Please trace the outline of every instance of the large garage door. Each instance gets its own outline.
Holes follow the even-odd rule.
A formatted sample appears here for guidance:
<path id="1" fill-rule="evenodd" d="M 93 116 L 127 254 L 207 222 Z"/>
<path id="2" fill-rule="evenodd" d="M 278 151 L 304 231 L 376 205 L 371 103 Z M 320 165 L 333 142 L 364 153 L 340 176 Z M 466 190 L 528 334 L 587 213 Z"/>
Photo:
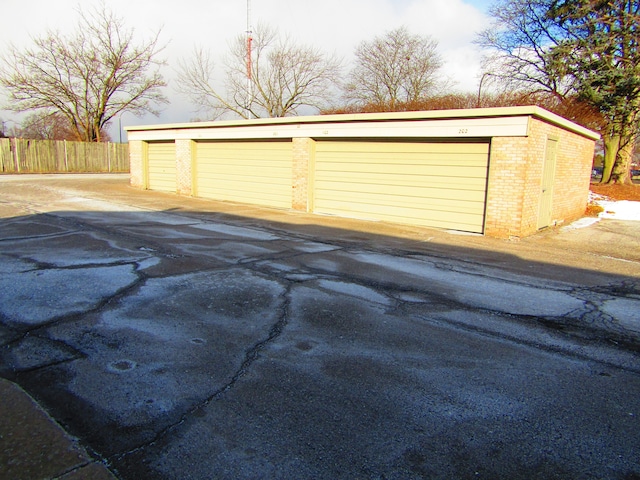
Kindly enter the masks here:
<path id="1" fill-rule="evenodd" d="M 195 195 L 211 199 L 232 201 L 284 208 L 292 208 L 292 141 L 248 141 L 226 142 L 198 142 L 195 171 Z"/>
<path id="2" fill-rule="evenodd" d="M 329 214 L 483 233 L 489 150 L 489 141 L 461 142 L 365 141 L 317 141 L 316 146 L 315 183 L 313 204 L 315 213 Z"/>
<path id="3" fill-rule="evenodd" d="M 148 147 L 148 189 L 176 193 L 176 155 L 175 142 L 149 142 Z"/>

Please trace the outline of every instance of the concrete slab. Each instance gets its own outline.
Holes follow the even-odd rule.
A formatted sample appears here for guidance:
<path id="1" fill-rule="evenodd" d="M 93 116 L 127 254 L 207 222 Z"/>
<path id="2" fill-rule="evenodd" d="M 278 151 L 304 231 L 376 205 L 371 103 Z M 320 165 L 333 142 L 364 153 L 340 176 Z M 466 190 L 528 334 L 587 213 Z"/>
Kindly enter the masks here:
<path id="1" fill-rule="evenodd" d="M 100 480 L 116 479 L 103 464 L 91 458 L 76 438 L 70 436 L 23 390 L 15 384 L 0 378 L 0 455 L 1 477 L 14 480 L 53 479 L 62 478 L 66 479 L 89 478 Z"/>

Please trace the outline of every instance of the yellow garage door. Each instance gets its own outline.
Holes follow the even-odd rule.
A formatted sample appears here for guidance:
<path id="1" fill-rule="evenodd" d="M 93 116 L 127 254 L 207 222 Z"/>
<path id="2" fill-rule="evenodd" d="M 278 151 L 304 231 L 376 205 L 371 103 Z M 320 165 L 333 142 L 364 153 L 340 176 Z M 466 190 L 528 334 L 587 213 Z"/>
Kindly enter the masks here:
<path id="1" fill-rule="evenodd" d="M 316 146 L 313 211 L 318 213 L 483 233 L 489 152 L 489 141 L 450 142 L 375 141 L 317 141 Z"/>
<path id="2" fill-rule="evenodd" d="M 176 155 L 175 142 L 149 142 L 148 147 L 148 189 L 176 193 Z"/>
<path id="3" fill-rule="evenodd" d="M 283 208 L 292 208 L 292 141 L 206 141 L 198 142 L 195 169 L 195 195 L 201 197 Z"/>

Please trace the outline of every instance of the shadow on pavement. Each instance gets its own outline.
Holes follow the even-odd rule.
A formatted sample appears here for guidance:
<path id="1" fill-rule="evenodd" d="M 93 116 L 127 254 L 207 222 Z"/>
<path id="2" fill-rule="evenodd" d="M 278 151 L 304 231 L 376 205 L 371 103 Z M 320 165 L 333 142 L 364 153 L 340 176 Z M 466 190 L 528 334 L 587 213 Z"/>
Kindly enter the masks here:
<path id="1" fill-rule="evenodd" d="M 103 459 L 119 478 L 473 478 L 559 478 L 593 476 L 625 479 L 640 474 L 637 399 L 640 392 L 639 325 L 640 282 L 635 251 L 620 259 L 606 254 L 613 238 L 636 242 L 629 227 L 608 222 L 580 232 L 547 231 L 534 238 L 511 242 L 424 229 L 292 213 L 132 190 L 118 178 L 107 191 L 55 178 L 29 203 L 9 194 L 0 209 L 0 375 L 22 386 L 99 460 Z"/>

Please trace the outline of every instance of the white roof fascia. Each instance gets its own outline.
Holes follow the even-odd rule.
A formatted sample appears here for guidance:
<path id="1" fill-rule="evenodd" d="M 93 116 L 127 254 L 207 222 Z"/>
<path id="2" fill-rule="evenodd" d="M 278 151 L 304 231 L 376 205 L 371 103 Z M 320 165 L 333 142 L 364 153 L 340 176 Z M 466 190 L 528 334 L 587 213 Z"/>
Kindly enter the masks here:
<path id="1" fill-rule="evenodd" d="M 360 114 L 321 115 L 316 116 L 272 118 L 249 120 L 223 121 L 125 127 L 130 140 L 217 139 L 254 139 L 310 137 L 314 138 L 385 137 L 440 137 L 453 138 L 466 137 L 527 136 L 526 124 L 531 117 L 535 117 L 594 140 L 599 138 L 598 134 L 570 121 L 536 106 L 446 110 Z"/>
<path id="2" fill-rule="evenodd" d="M 202 140 L 280 139 L 305 138 L 465 138 L 505 136 L 526 136 L 528 129 L 528 117 L 494 118 L 403 121 L 331 123 L 271 124 L 260 125 L 222 126 L 214 128 L 193 124 L 188 128 L 128 130 L 128 140 L 154 141 L 179 139 Z"/>

